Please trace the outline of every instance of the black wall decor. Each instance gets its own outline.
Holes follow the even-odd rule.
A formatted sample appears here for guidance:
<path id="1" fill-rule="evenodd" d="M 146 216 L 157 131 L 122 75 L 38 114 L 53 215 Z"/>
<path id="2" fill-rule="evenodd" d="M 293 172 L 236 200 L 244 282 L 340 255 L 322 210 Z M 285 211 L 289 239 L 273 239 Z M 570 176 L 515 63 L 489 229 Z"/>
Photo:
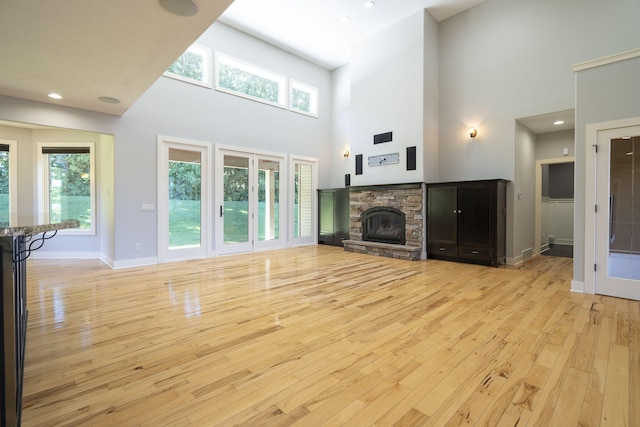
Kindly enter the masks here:
<path id="1" fill-rule="evenodd" d="M 416 170 L 416 146 L 412 146 L 410 147 L 406 147 L 406 170 L 408 171 L 412 170 Z"/>
<path id="2" fill-rule="evenodd" d="M 355 174 L 358 175 L 362 175 L 363 171 L 363 155 L 361 154 L 357 154 L 355 157 Z"/>
<path id="3" fill-rule="evenodd" d="M 380 134 L 374 135 L 374 144 L 378 144 L 392 141 L 392 132 L 388 132 Z"/>

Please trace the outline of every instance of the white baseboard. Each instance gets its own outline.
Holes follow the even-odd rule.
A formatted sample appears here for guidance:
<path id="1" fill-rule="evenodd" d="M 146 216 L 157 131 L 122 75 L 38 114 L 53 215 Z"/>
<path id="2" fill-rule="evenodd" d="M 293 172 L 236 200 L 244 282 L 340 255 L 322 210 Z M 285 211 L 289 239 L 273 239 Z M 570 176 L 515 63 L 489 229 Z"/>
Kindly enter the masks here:
<path id="1" fill-rule="evenodd" d="M 144 258 L 131 259 L 119 261 L 114 261 L 111 267 L 114 269 L 119 269 L 137 267 L 152 265 L 159 263 L 157 257 L 148 257 Z"/>
<path id="2" fill-rule="evenodd" d="M 573 292 L 581 293 L 585 293 L 585 283 L 580 281 L 572 280 L 571 283 L 571 287 L 570 291 Z"/>
<path id="3" fill-rule="evenodd" d="M 507 257 L 505 261 L 506 265 L 513 266 L 515 266 L 516 267 L 521 265 L 523 261 L 522 256 L 523 255 L 520 255 L 516 257 Z"/>
<path id="4" fill-rule="evenodd" d="M 37 250 L 30 253 L 32 254 L 29 256 L 34 259 L 101 259 L 102 254 L 95 252 L 64 252 L 60 251 L 50 252 L 41 250 Z"/>

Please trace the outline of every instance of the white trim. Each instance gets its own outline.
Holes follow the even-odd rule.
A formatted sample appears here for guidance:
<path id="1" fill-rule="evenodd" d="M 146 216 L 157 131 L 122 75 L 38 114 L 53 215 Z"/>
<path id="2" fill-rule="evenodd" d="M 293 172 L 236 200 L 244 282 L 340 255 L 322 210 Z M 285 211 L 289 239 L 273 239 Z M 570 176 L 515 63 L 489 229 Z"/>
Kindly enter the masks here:
<path id="1" fill-rule="evenodd" d="M 573 65 L 573 71 L 576 72 L 583 71 L 588 69 L 610 64 L 621 61 L 633 58 L 640 56 L 640 48 L 631 50 L 616 54 L 607 56 L 584 62 Z"/>
<path id="2" fill-rule="evenodd" d="M 53 251 L 39 250 L 37 251 L 31 252 L 31 258 L 38 259 L 97 259 L 101 260 L 103 256 L 100 252 L 75 252 Z"/>
<path id="3" fill-rule="evenodd" d="M 142 258 L 130 259 L 119 261 L 115 261 L 111 269 L 120 269 L 136 267 L 140 267 L 159 264 L 157 257 L 148 257 L 146 258 Z"/>
<path id="4" fill-rule="evenodd" d="M 580 281 L 572 280 L 571 282 L 571 286 L 570 291 L 573 292 L 581 293 L 585 293 L 585 283 Z"/>

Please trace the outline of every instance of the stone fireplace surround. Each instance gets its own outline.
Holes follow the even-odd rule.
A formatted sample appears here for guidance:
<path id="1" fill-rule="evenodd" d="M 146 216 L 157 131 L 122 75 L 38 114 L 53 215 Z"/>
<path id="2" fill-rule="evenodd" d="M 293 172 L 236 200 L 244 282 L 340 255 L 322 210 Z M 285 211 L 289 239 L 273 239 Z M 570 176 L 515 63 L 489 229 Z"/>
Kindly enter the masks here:
<path id="1" fill-rule="evenodd" d="M 372 255 L 411 260 L 421 260 L 424 246 L 425 208 L 425 188 L 423 183 L 412 183 L 410 184 L 397 184 L 353 187 L 349 189 L 350 209 L 350 239 L 343 241 L 344 249 L 351 252 L 366 253 Z M 371 207 L 391 207 L 402 211 L 405 215 L 405 237 L 406 243 L 403 245 L 362 241 L 362 213 Z"/>

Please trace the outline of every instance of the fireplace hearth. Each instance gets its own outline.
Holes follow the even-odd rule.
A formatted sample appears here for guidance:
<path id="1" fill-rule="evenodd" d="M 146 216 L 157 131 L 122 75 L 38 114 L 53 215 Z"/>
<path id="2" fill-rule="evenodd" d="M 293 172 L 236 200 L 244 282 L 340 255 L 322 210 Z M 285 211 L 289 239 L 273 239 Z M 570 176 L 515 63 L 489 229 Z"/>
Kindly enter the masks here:
<path id="1" fill-rule="evenodd" d="M 373 207 L 363 212 L 362 217 L 362 240 L 375 242 L 405 245 L 405 214 L 401 211 L 392 207 L 386 207 Z"/>

